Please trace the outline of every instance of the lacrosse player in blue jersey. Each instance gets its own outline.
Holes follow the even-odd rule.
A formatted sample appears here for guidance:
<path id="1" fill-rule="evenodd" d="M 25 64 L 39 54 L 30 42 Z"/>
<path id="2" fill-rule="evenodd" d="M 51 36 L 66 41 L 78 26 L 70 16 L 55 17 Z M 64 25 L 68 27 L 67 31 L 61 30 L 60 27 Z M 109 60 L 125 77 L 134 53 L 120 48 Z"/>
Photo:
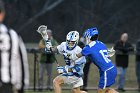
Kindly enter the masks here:
<path id="1" fill-rule="evenodd" d="M 83 50 L 78 46 L 77 46 L 79 38 L 79 33 L 76 31 L 71 31 L 67 34 L 66 38 L 66 42 L 62 42 L 61 44 L 56 47 L 52 47 L 50 43 L 49 45 L 50 42 L 47 42 L 46 44 L 46 48 L 52 51 L 53 52 L 57 52 L 63 55 L 64 57 L 65 63 L 66 61 L 66 66 L 59 66 L 58 65 L 57 70 L 60 75 L 59 75 L 54 79 L 53 84 L 55 93 L 61 93 L 61 85 L 63 84 L 67 84 L 73 87 L 72 88 L 73 93 L 88 93 L 84 91 L 79 90 L 81 89 L 80 88 L 83 84 L 83 80 L 82 78 L 84 65 L 86 61 L 85 57 L 83 56 L 80 57 L 75 60 L 72 60 L 67 57 L 67 54 L 76 53 L 76 54 L 81 52 Z"/>
<path id="2" fill-rule="evenodd" d="M 112 50 L 114 54 L 114 50 L 113 49 L 109 50 L 107 48 L 104 43 L 103 43 L 100 41 L 98 41 L 98 35 L 99 37 L 98 31 L 96 27 L 88 29 L 85 32 L 84 36 L 86 39 L 87 44 L 83 49 L 81 52 L 82 53 L 74 54 L 68 54 L 70 55 L 69 58 L 73 60 L 77 60 L 79 57 L 83 56 L 87 56 L 91 57 L 93 63 L 98 67 L 100 75 L 100 78 L 98 86 L 98 93 L 119 93 L 113 89 L 109 88 L 107 87 L 109 87 L 113 84 L 115 83 L 115 79 L 117 74 L 117 72 L 116 68 L 112 62 L 109 57 L 113 56 L 112 55 L 111 51 L 112 53 Z"/>

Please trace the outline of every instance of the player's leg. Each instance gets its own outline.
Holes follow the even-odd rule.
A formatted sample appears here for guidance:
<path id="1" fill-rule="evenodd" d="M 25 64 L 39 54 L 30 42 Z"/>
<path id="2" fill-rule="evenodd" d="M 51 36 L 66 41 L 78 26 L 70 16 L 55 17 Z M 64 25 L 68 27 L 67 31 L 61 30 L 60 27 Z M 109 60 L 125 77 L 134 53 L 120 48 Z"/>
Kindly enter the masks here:
<path id="1" fill-rule="evenodd" d="M 74 88 L 72 89 L 72 93 L 81 93 L 79 86 L 78 88 Z"/>
<path id="2" fill-rule="evenodd" d="M 97 93 L 105 93 L 105 90 L 103 89 L 99 89 L 98 88 Z"/>
<path id="3" fill-rule="evenodd" d="M 61 93 L 61 84 L 65 83 L 64 82 L 64 80 L 61 75 L 60 75 L 56 77 L 53 81 L 54 92 L 57 93 Z"/>
<path id="4" fill-rule="evenodd" d="M 100 71 L 100 79 L 98 87 L 99 87 L 98 92 L 96 93 L 118 93 L 113 89 L 108 89 L 105 87 L 110 87 L 111 85 L 115 83 L 115 79 L 117 74 L 117 71 L 115 67 L 112 68 L 112 69 L 105 71 Z"/>
<path id="5" fill-rule="evenodd" d="M 87 93 L 89 92 L 83 91 L 79 92 L 82 93 Z"/>
<path id="6" fill-rule="evenodd" d="M 76 87 L 78 88 L 74 88 L 72 89 L 73 93 L 88 93 L 86 91 L 82 91 L 81 92 L 80 87 Z"/>
<path id="7" fill-rule="evenodd" d="M 110 89 L 98 89 L 97 93 L 120 93 L 118 92 L 114 89 L 108 88 Z"/>
<path id="8" fill-rule="evenodd" d="M 116 89 L 109 88 L 110 89 L 106 89 L 104 93 L 120 93 L 115 90 Z"/>
<path id="9" fill-rule="evenodd" d="M 72 88 L 73 93 L 88 93 L 86 91 L 82 91 L 81 92 L 80 87 L 83 86 L 83 81 L 82 77 L 78 78 L 80 77 L 72 76 L 74 77 L 68 80 L 74 82 L 72 83 L 73 89 Z"/>

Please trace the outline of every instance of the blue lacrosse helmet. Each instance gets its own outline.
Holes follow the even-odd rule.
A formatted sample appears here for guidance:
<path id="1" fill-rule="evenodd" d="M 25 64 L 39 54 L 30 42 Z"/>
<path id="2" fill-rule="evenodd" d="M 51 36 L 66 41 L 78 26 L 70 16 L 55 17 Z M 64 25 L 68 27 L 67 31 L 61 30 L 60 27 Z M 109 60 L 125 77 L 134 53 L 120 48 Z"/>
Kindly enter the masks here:
<path id="1" fill-rule="evenodd" d="M 89 38 L 89 40 L 92 36 L 97 35 L 99 34 L 97 28 L 95 27 L 91 28 L 90 28 L 85 31 L 84 36 L 85 38 Z"/>

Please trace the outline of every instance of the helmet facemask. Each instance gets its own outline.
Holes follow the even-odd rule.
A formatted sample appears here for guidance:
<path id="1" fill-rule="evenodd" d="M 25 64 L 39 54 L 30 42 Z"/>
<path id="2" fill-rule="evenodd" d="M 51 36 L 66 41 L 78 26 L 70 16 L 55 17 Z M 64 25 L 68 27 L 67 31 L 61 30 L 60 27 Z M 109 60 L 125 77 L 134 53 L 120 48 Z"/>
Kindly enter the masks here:
<path id="1" fill-rule="evenodd" d="M 76 31 L 72 31 L 68 33 L 66 38 L 66 42 L 67 48 L 71 50 L 76 47 L 76 46 L 78 43 L 79 37 L 79 33 Z"/>
<path id="2" fill-rule="evenodd" d="M 86 44 L 87 44 L 91 43 L 89 42 L 94 40 L 92 40 L 92 37 L 98 35 L 98 31 L 96 27 L 88 29 L 87 29 L 84 34 L 84 36 L 86 40 Z"/>
<path id="3" fill-rule="evenodd" d="M 91 37 L 89 32 L 87 32 L 84 37 L 85 37 L 86 41 L 86 44 L 89 44 L 90 40 Z"/>
<path id="4" fill-rule="evenodd" d="M 85 38 L 86 40 L 86 44 L 89 44 L 90 40 L 91 39 L 87 37 Z"/>
<path id="5" fill-rule="evenodd" d="M 77 44 L 77 42 L 75 41 L 71 41 L 67 40 L 66 43 L 67 41 L 67 46 L 69 49 L 73 49 Z"/>

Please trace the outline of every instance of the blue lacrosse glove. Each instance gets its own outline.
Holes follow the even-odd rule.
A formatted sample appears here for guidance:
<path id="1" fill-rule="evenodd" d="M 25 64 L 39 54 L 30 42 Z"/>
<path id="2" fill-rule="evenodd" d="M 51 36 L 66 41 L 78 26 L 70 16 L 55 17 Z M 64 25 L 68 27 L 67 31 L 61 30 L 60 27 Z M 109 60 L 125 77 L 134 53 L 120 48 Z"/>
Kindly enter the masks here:
<path id="1" fill-rule="evenodd" d="M 45 45 L 48 50 L 52 50 L 50 49 L 52 46 L 52 45 L 51 41 L 47 40 L 46 42 L 45 40 Z"/>

